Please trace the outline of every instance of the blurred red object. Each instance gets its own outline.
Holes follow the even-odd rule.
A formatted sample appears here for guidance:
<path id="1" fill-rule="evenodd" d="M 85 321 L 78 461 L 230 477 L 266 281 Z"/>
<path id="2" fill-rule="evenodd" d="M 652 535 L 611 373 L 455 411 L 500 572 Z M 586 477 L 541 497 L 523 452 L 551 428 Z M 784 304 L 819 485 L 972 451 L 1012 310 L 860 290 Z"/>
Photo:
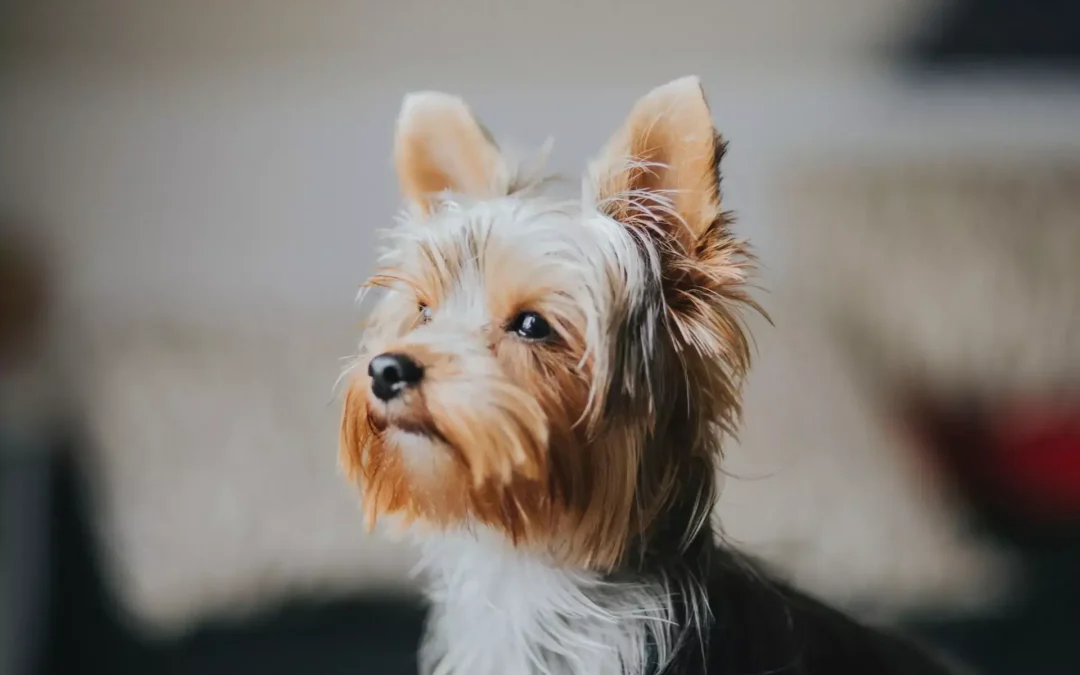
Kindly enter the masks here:
<path id="1" fill-rule="evenodd" d="M 1080 525 L 1080 397 L 1040 398 L 971 405 L 951 405 L 920 396 L 910 418 L 934 460 L 970 499 L 975 507 L 1012 521 L 1044 526 L 1073 528 Z"/>
<path id="2" fill-rule="evenodd" d="M 1080 404 L 1065 405 L 1055 404 L 1014 406 L 992 423 L 985 471 L 989 479 L 1026 505 L 1028 509 L 1045 517 L 1080 517 Z"/>

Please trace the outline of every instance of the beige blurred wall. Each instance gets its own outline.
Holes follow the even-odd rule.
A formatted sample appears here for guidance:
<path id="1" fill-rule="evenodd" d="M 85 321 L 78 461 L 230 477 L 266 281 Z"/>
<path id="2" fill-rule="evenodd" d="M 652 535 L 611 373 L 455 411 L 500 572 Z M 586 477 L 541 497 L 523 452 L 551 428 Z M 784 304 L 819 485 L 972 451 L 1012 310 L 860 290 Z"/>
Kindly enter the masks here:
<path id="1" fill-rule="evenodd" d="M 551 134 L 557 141 L 552 167 L 574 177 L 639 94 L 658 83 L 690 72 L 703 76 L 722 128 L 732 141 L 728 193 L 749 231 L 765 220 L 754 200 L 761 167 L 777 150 L 814 140 L 813 128 L 830 123 L 836 95 L 851 98 L 847 80 L 874 81 L 867 73 L 923 0 L 799 0 L 543 2 L 440 2 L 254 1 L 25 0 L 15 3 L 3 30 L 5 44 L 0 138 L 7 156 L 0 167 L 0 204 L 18 207 L 51 224 L 60 235 L 69 305 L 129 312 L 275 312 L 280 305 L 342 313 L 372 259 L 372 233 L 389 222 L 397 201 L 388 158 L 393 120 L 400 97 L 410 89 L 437 88 L 465 94 L 499 136 L 529 151 Z"/>
<path id="2" fill-rule="evenodd" d="M 555 136 L 553 168 L 574 176 L 638 95 L 657 83 L 691 72 L 703 76 L 718 122 L 733 144 L 727 172 L 729 205 L 742 213 L 741 225 L 778 269 L 784 243 L 770 240 L 767 183 L 778 169 L 805 155 L 919 146 L 1052 145 L 1075 138 L 1080 102 L 1036 90 L 1027 96 L 913 93 L 884 66 L 886 56 L 929 0 L 700 0 L 513 3 L 475 0 L 452 2 L 252 1 L 20 0 L 5 19 L 0 136 L 6 160 L 0 165 L 0 204 L 18 207 L 48 222 L 61 234 L 70 305 L 205 314 L 211 310 L 274 312 L 280 304 L 339 313 L 371 261 L 372 232 L 388 223 L 397 203 L 389 162 L 391 130 L 398 101 L 409 89 L 440 88 L 466 95 L 497 134 L 527 150 Z"/>
<path id="3" fill-rule="evenodd" d="M 388 3 L 360 0 L 167 0 L 151 3 L 134 0 L 17 0 L 11 3 L 9 32 L 20 55 L 55 61 L 71 58 L 130 69 L 234 66 L 245 63 L 353 61 L 361 66 L 347 68 L 359 77 L 390 80 L 403 75 L 506 80 L 509 75 L 549 81 L 567 79 L 563 68 L 574 65 L 574 79 L 612 74 L 611 63 L 618 59 L 625 79 L 638 69 L 653 77 L 665 77 L 668 67 L 740 62 L 789 67 L 794 63 L 832 65 L 891 45 L 900 23 L 909 22 L 929 0 L 821 0 L 812 4 L 791 0 L 678 0 L 662 3 L 645 0 L 550 0 L 535 3 L 461 0 L 451 3 L 411 0 Z M 437 73 L 429 66 L 437 58 Z"/>

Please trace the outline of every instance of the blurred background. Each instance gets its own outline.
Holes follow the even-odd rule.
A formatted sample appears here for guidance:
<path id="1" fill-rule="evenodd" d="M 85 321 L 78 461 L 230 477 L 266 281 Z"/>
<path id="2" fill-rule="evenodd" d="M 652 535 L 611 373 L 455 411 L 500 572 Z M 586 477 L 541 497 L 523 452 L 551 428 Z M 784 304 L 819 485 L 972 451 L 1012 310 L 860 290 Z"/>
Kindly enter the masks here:
<path id="1" fill-rule="evenodd" d="M 877 624 L 901 626 L 993 674 L 1074 675 L 1080 671 L 1075 641 L 1080 619 L 1080 180 L 1080 5 L 1054 0 L 548 0 L 544 2 L 316 0 L 0 0 L 0 675 L 76 673 L 411 673 L 421 621 L 407 547 L 364 534 L 356 497 L 337 471 L 335 378 L 358 338 L 354 293 L 374 262 L 375 231 L 390 224 L 398 202 L 389 153 L 396 108 L 406 91 L 435 88 L 464 95 L 503 143 L 526 151 L 555 136 L 551 169 L 575 176 L 646 90 L 683 74 L 701 75 L 721 131 L 730 139 L 724 197 L 763 260 L 759 298 L 777 324 L 754 323 L 759 358 L 747 390 L 746 431 L 728 449 L 718 519 L 730 538 L 805 588 Z"/>

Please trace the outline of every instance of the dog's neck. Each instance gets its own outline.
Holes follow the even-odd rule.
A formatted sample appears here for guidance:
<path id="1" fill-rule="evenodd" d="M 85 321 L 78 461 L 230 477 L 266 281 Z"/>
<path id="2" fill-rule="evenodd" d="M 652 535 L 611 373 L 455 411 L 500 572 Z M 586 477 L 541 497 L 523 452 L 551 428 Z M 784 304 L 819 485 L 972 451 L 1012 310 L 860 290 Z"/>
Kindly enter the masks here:
<path id="1" fill-rule="evenodd" d="M 661 570 L 645 575 L 605 576 L 589 571 L 556 565 L 546 556 L 516 550 L 498 534 L 482 529 L 438 535 L 424 540 L 424 566 L 430 577 L 429 597 L 433 606 L 421 659 L 422 673 L 442 675 L 507 675 L 646 675 L 668 660 L 688 631 L 694 631 L 706 612 L 704 600 L 689 578 Z"/>

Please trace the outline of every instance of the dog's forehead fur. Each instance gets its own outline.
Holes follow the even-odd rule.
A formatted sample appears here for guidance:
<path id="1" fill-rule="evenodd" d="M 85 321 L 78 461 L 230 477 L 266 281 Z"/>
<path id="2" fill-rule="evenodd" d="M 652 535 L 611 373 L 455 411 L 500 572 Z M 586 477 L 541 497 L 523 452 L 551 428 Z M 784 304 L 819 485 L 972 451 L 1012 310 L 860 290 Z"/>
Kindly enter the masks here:
<path id="1" fill-rule="evenodd" d="M 476 295 L 486 287 L 565 294 L 592 310 L 600 313 L 620 300 L 629 300 L 628 291 L 640 283 L 645 267 L 632 239 L 618 224 L 577 202 L 511 196 L 489 201 L 468 201 L 445 196 L 432 216 L 421 219 L 407 213 L 389 238 L 390 249 L 382 259 L 384 264 L 394 265 L 437 282 L 440 297 L 424 298 L 431 303 L 451 304 Z"/>

